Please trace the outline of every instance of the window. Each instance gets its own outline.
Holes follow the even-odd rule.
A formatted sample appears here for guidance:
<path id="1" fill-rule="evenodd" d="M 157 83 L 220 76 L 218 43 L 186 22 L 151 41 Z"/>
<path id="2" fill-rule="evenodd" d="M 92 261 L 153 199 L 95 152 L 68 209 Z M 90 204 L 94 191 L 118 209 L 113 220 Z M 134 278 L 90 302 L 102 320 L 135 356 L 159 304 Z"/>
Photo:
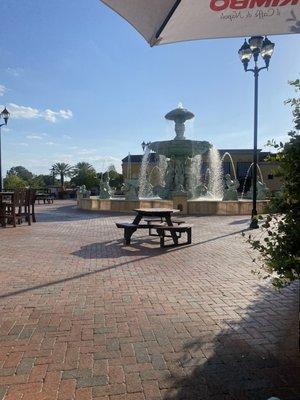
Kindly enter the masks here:
<path id="1" fill-rule="evenodd" d="M 273 174 L 269 174 L 268 176 L 268 180 L 273 180 L 274 179 L 274 175 Z"/>

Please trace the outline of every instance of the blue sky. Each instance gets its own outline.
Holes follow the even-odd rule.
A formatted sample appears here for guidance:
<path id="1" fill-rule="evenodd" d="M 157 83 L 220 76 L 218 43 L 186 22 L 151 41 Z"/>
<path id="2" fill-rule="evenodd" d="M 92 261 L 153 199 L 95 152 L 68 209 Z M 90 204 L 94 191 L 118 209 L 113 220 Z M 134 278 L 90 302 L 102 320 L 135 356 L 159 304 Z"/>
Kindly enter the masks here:
<path id="1" fill-rule="evenodd" d="M 162 117 L 180 102 L 196 114 L 196 119 L 188 127 L 187 136 L 194 139 L 209 141 L 219 148 L 252 148 L 253 116 L 253 77 L 244 72 L 237 53 L 244 39 L 223 39 L 189 42 L 150 48 L 141 36 L 127 23 L 97 0 L 53 0 L 49 1 L 29 0 L 1 0 L 0 5 L 1 22 L 0 27 L 0 106 L 6 105 L 13 115 L 2 135 L 2 154 L 4 171 L 14 165 L 23 165 L 36 173 L 47 173 L 54 162 L 62 161 L 74 164 L 80 161 L 88 161 L 101 171 L 113 162 L 119 168 L 121 159 L 129 153 L 140 154 L 142 141 L 154 141 L 173 137 L 173 127 Z M 286 82 L 299 76 L 299 35 L 271 37 L 276 45 L 269 72 L 263 72 L 260 81 L 260 103 L 259 144 L 262 148 L 269 138 L 284 139 L 291 126 L 290 108 L 283 105 L 284 100 L 294 94 Z"/>

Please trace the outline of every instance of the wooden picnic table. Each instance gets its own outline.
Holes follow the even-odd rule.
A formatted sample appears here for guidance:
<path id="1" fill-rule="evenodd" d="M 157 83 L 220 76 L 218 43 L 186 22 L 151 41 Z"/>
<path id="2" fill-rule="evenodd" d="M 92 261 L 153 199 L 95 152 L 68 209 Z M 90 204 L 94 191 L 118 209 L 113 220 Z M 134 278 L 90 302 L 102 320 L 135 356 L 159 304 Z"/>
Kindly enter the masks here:
<path id="1" fill-rule="evenodd" d="M 37 201 L 39 205 L 42 200 L 45 205 L 47 201 L 48 205 L 49 204 L 54 202 L 54 194 L 50 193 L 41 192 L 37 192 L 35 196 L 36 201 Z"/>
<path id="2" fill-rule="evenodd" d="M 162 222 L 164 219 L 165 221 L 167 226 L 173 226 L 172 217 L 172 215 L 176 214 L 180 212 L 181 211 L 177 209 L 155 208 L 143 208 L 139 209 L 135 209 L 134 211 L 138 213 L 134 220 L 133 223 L 138 225 L 143 218 L 146 217 L 153 217 L 160 218 Z M 176 232 L 172 230 L 170 233 L 171 236 L 174 244 L 177 243 L 177 236 Z"/>
<path id="3" fill-rule="evenodd" d="M 179 210 L 175 209 L 155 208 L 143 208 L 139 209 L 134 210 L 137 214 L 133 222 L 133 224 L 139 224 L 141 220 L 145 217 L 154 217 L 158 218 L 165 219 L 166 222 L 168 226 L 173 226 L 172 220 L 171 216 L 175 214 L 180 212 Z"/>
<path id="4" fill-rule="evenodd" d="M 170 236 L 172 238 L 174 246 L 178 244 L 178 237 L 176 232 L 186 228 L 180 228 L 179 226 L 175 227 L 172 220 L 172 215 L 179 213 L 180 211 L 176 209 L 154 208 L 142 208 L 134 210 L 137 214 L 133 221 L 134 222 L 124 222 L 116 223 L 117 227 L 124 229 L 124 241 L 125 245 L 130 245 L 131 239 L 132 234 L 138 229 L 149 229 L 149 235 L 150 233 L 150 229 L 159 229 L 157 228 L 165 229 L 169 228 Z M 158 223 L 153 222 L 153 225 L 148 222 L 152 220 L 147 219 L 144 224 L 141 222 L 144 217 L 158 218 L 160 219 Z"/>

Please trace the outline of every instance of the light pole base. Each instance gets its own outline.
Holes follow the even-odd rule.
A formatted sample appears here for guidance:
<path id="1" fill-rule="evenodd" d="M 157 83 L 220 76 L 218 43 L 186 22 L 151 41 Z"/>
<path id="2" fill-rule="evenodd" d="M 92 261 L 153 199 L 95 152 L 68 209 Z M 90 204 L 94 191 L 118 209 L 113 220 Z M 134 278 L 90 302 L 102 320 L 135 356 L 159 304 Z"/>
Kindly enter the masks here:
<path id="1" fill-rule="evenodd" d="M 250 229 L 259 229 L 258 221 L 257 218 L 252 218 L 251 221 L 250 225 Z"/>

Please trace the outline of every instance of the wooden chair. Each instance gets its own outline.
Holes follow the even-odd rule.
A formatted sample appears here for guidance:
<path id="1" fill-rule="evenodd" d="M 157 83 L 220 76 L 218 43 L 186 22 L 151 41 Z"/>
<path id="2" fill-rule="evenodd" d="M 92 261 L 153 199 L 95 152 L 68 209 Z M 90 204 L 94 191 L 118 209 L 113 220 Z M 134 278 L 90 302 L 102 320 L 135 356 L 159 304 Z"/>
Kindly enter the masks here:
<path id="1" fill-rule="evenodd" d="M 14 191 L 13 195 L 11 197 L 11 201 L 4 204 L 1 208 L 1 220 L 3 221 L 4 227 L 8 221 L 15 227 L 17 223 L 20 224 L 23 220 L 24 216 L 27 221 L 29 226 L 31 224 L 30 217 L 28 210 L 28 197 L 25 189 L 19 189 Z"/>
<path id="2" fill-rule="evenodd" d="M 31 188 L 27 190 L 27 205 L 28 209 L 29 219 L 29 221 L 31 216 L 32 218 L 32 222 L 36 223 L 35 210 L 36 191 L 36 190 Z M 31 224 L 30 222 L 29 225 Z"/>

